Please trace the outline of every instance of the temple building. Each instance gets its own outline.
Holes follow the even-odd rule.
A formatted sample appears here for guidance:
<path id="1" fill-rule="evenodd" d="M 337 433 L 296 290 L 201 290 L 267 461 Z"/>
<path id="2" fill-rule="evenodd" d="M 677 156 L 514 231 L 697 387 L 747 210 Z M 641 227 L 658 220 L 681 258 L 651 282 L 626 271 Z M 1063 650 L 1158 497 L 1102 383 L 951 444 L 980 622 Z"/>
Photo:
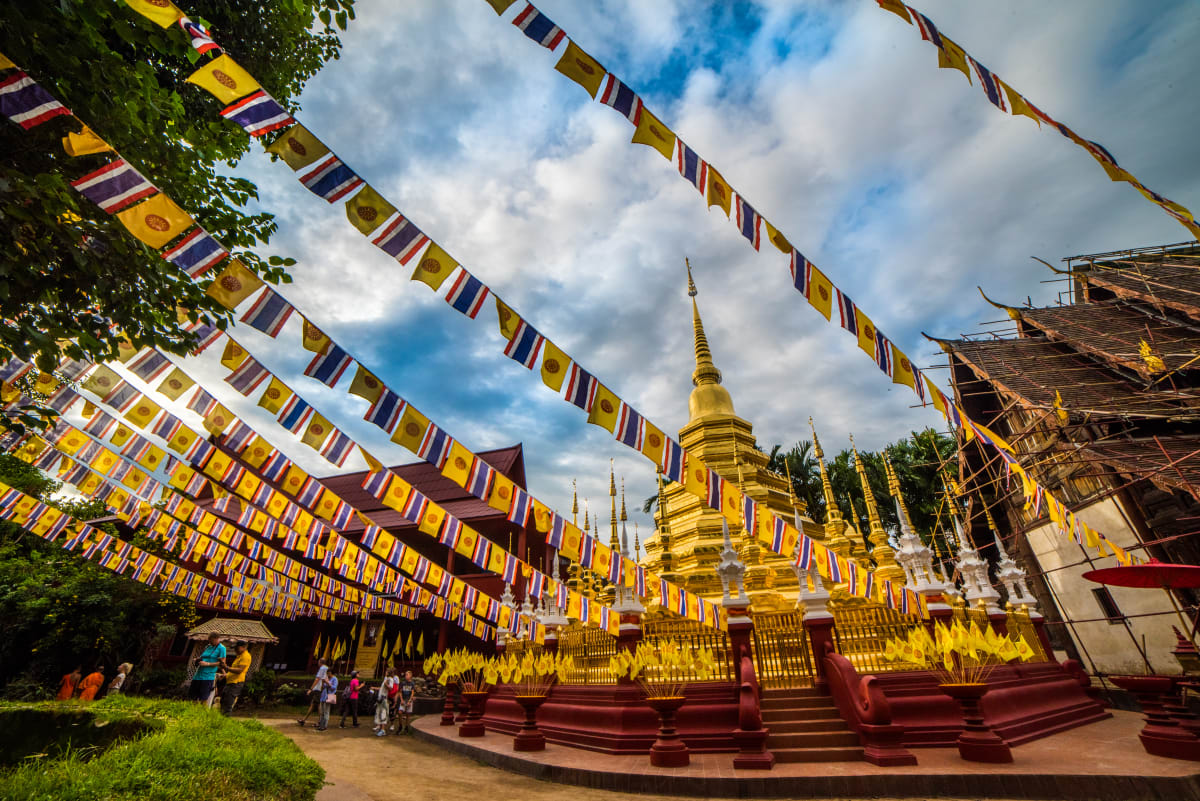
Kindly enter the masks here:
<path id="1" fill-rule="evenodd" d="M 1200 248 L 1193 244 L 1070 257 L 1065 270 L 1052 268 L 1066 287 L 1061 305 L 1038 308 L 995 305 L 1007 312 L 1006 328 L 988 337 L 938 341 L 948 355 L 955 398 L 969 416 L 1006 438 L 1015 448 L 1020 464 L 1084 521 L 1120 547 L 1143 558 L 1200 565 L 1200 404 Z M 994 451 L 967 442 L 963 469 L 970 488 L 988 498 L 990 517 L 975 510 L 969 535 L 992 556 L 994 537 L 1030 570 L 1030 587 L 1047 619 L 1052 642 L 1091 669 L 1109 673 L 1177 670 L 1172 626 L 1181 626 L 1173 602 L 1194 620 L 1197 599 L 1193 592 L 1105 587 L 1080 577 L 1089 570 L 1116 565 L 1115 556 L 1096 557 L 1096 547 L 1085 548 L 1062 534 L 1048 518 L 1046 505 L 1026 504 L 1015 478 L 1010 484 Z"/>

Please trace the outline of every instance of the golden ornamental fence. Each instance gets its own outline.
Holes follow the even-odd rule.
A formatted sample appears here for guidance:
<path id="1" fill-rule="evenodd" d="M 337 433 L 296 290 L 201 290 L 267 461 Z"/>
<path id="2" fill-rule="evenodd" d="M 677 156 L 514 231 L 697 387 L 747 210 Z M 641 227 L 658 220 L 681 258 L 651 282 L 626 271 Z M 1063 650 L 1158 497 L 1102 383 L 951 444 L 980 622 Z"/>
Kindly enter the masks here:
<path id="1" fill-rule="evenodd" d="M 886 641 L 893 639 L 907 639 L 911 630 L 923 624 L 913 618 L 880 605 L 873 604 L 868 606 L 833 608 L 834 622 L 834 643 L 838 652 L 849 660 L 860 674 L 909 671 L 914 669 L 913 665 L 904 662 L 888 661 L 883 658 Z"/>
<path id="2" fill-rule="evenodd" d="M 616 679 L 609 673 L 609 664 L 612 657 L 616 655 L 618 646 L 617 639 L 604 630 L 594 626 L 586 626 L 576 622 L 561 631 L 558 643 L 558 652 L 563 655 L 572 657 L 574 665 L 564 684 L 610 685 L 616 683 Z"/>
<path id="3" fill-rule="evenodd" d="M 519 655 L 529 652 L 534 654 L 538 654 L 543 650 L 543 646 L 534 640 L 513 638 L 506 641 L 505 646 L 505 653 L 511 653 Z"/>
<path id="4" fill-rule="evenodd" d="M 648 619 L 643 622 L 643 640 L 655 646 L 661 641 L 674 640 L 694 649 L 707 648 L 713 653 L 715 664 L 713 675 L 707 681 L 734 681 L 734 673 L 730 650 L 728 634 L 692 620 L 680 618 L 665 618 L 663 619 Z M 683 676 L 685 680 L 692 681 L 699 680 L 694 676 Z"/>
<path id="5" fill-rule="evenodd" d="M 812 687 L 814 674 L 814 662 L 810 639 L 802 624 L 802 615 L 796 612 L 753 614 L 752 656 L 759 685 L 765 689 L 786 689 Z"/>

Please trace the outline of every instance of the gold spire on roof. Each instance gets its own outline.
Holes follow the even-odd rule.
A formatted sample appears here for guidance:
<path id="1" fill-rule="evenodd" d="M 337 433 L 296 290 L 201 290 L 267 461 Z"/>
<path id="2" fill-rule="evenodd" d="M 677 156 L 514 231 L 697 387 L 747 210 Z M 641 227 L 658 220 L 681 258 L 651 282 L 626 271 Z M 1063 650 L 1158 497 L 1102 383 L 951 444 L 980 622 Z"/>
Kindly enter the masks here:
<path id="1" fill-rule="evenodd" d="M 615 552 L 619 552 L 620 546 L 618 535 L 618 520 L 616 506 L 616 489 L 614 468 L 612 459 L 610 459 L 610 485 L 609 489 L 611 514 L 610 515 L 610 527 L 611 533 L 609 547 Z"/>
<path id="2" fill-rule="evenodd" d="M 635 520 L 635 532 L 634 553 L 635 551 L 634 561 L 636 562 L 640 561 L 640 544 L 638 526 L 637 522 Z"/>
<path id="3" fill-rule="evenodd" d="M 877 528 L 882 528 L 877 506 L 864 465 L 857 451 L 852 433 L 849 437 L 851 443 L 855 466 L 863 492 L 870 529 L 873 531 Z"/>
<path id="4" fill-rule="evenodd" d="M 626 522 L 628 519 L 625 500 L 625 491 L 624 478 L 622 478 L 621 485 L 621 495 L 620 522 Z"/>
<path id="5" fill-rule="evenodd" d="M 577 519 L 579 508 L 578 503 L 576 482 L 573 478 L 572 483 L 573 492 L 572 493 L 572 505 L 571 509 L 572 515 L 572 523 L 577 526 L 578 521 Z"/>
<path id="6" fill-rule="evenodd" d="M 872 546 L 871 555 L 876 564 L 876 571 L 880 578 L 896 581 L 904 578 L 903 570 L 896 562 L 894 552 L 888 540 L 887 532 L 883 527 L 873 492 L 869 482 L 865 467 L 858 453 L 852 435 L 850 438 L 855 461 L 855 467 L 860 479 L 867 509 L 869 525 L 868 538 Z M 889 490 L 892 486 L 893 474 L 884 453 L 885 472 L 888 476 Z M 895 490 L 898 498 L 898 481 Z"/>
<path id="7" fill-rule="evenodd" d="M 809 421 L 813 436 L 814 450 L 814 456 L 818 464 L 821 478 L 823 494 L 826 506 L 825 522 L 827 527 L 832 520 L 841 520 L 842 516 L 834 495 L 824 460 L 822 451 L 812 418 L 810 416 Z"/>
<path id="8" fill-rule="evenodd" d="M 694 388 L 689 399 L 689 412 L 692 420 L 711 414 L 734 415 L 732 399 L 728 392 L 721 384 L 721 374 L 715 365 L 697 305 L 696 298 L 698 293 L 690 268 L 690 262 L 685 258 L 688 276 L 688 295 L 692 298 L 694 345 L 696 366 L 692 378 Z"/>
<path id="9" fill-rule="evenodd" d="M 891 463 L 886 450 L 882 454 L 888 484 L 889 492 L 896 500 L 904 517 L 911 527 L 911 519 L 904 499 L 902 493 L 898 479 L 898 475 Z"/>

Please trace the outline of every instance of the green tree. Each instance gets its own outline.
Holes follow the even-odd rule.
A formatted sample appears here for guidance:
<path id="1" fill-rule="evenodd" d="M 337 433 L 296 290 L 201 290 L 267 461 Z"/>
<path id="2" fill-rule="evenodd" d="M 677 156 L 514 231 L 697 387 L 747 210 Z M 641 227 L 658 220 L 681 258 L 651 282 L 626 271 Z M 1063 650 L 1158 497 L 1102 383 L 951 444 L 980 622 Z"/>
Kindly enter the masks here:
<path id="1" fill-rule="evenodd" d="M 68 182 L 105 164 L 110 153 L 70 158 L 59 140 L 85 122 L 261 276 L 270 282 L 289 281 L 284 268 L 293 262 L 275 255 L 264 261 L 247 249 L 267 243 L 276 226 L 272 215 L 244 209 L 258 194 L 253 183 L 221 172 L 248 152 L 249 136 L 217 115 L 222 104 L 184 80 L 195 68 L 196 54 L 178 27 L 162 29 L 119 2 L 17 0 L 8 5 L 0 31 L 0 50 L 79 116 L 79 120 L 61 116 L 27 132 L 6 120 L 0 121 L 0 360 L 15 355 L 49 372 L 64 353 L 74 358 L 104 359 L 115 355 L 120 335 L 109 329 L 110 322 L 136 346 L 149 345 L 180 354 L 186 351 L 194 338 L 180 328 L 176 307 L 223 326 L 230 315 L 181 272 L 165 266 L 158 253 L 129 236 L 120 224 L 73 191 Z M 224 48 L 279 101 L 294 109 L 301 87 L 327 60 L 339 56 L 338 31 L 353 17 L 352 0 L 213 0 L 204 4 L 205 21 Z M 8 422 L 28 425 L 41 423 L 31 406 Z"/>
<path id="2" fill-rule="evenodd" d="M 150 648 L 173 637 L 180 625 L 191 625 L 197 617 L 193 602 L 160 592 L 94 564 L 7 521 L 0 521 L 0 689 L 16 694 L 53 690 L 59 677 L 80 663 L 86 667 L 104 663 L 110 675 L 121 660 L 143 667 Z M 0 455 L 0 480 L 84 520 L 94 520 L 104 512 L 101 502 L 52 496 L 62 486 L 12 455 Z M 153 546 L 140 534 L 132 539 L 139 548 Z M 112 523 L 97 524 L 110 533 L 117 533 Z"/>

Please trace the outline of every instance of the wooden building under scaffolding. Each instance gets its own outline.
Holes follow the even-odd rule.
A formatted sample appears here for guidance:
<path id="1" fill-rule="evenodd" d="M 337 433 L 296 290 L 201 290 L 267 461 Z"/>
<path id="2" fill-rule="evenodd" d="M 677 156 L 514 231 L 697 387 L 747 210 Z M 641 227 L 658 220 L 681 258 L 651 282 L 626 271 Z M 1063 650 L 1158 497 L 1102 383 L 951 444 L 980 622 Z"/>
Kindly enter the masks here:
<path id="1" fill-rule="evenodd" d="M 1012 442 L 1022 466 L 1091 526 L 1134 554 L 1170 562 L 1200 564 L 1200 378 L 1200 243 L 1192 243 L 1072 257 L 1057 272 L 1066 286 L 1057 306 L 1023 309 L 989 301 L 1006 312 L 1015 326 L 980 337 L 937 341 L 948 354 L 955 399 L 971 418 L 988 426 Z M 967 487 L 986 499 L 1009 551 L 1025 562 L 1055 645 L 1081 659 L 1085 665 L 1103 673 L 1144 672 L 1147 661 L 1157 672 L 1175 672 L 1173 625 L 1179 624 L 1169 596 L 1161 590 L 1106 588 L 1081 578 L 1082 572 L 1115 564 L 1115 557 L 1098 558 L 1058 532 L 1043 509 L 1027 508 L 1016 477 L 1010 487 L 996 453 L 974 443 L 965 445 L 964 476 L 974 476 Z M 993 539 L 983 514 L 975 515 L 971 533 L 985 554 Z M 1196 593 L 1180 590 L 1174 598 L 1194 621 L 1198 610 Z"/>

